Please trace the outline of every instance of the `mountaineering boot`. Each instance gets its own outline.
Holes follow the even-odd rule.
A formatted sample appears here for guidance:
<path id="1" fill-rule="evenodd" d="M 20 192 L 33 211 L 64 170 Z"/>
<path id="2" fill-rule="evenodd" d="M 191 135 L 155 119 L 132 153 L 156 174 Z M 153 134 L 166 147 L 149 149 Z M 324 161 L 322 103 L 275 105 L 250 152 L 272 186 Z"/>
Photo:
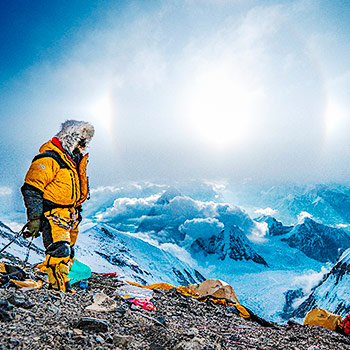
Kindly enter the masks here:
<path id="1" fill-rule="evenodd" d="M 71 286 L 70 281 L 66 281 L 65 286 L 67 294 L 68 293 L 75 293 L 75 291 Z"/>
<path id="2" fill-rule="evenodd" d="M 69 263 L 60 262 L 59 264 L 55 265 L 51 265 L 47 267 L 47 271 L 49 280 L 49 289 L 54 290 L 60 290 L 66 292 L 72 292 L 72 289 L 70 285 L 70 280 L 68 276 L 71 264 L 68 262 Z"/>
<path id="3" fill-rule="evenodd" d="M 49 283 L 48 290 L 54 290 L 58 291 L 59 289 L 58 282 L 55 276 L 54 270 L 55 268 L 55 266 L 47 266 L 48 281 Z"/>

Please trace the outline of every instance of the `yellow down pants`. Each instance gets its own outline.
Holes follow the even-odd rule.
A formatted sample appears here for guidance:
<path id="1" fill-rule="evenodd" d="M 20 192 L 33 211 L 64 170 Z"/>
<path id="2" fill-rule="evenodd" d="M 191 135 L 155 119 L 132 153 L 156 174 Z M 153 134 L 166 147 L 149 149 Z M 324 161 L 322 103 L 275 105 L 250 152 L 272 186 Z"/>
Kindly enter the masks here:
<path id="1" fill-rule="evenodd" d="M 43 224 L 43 241 L 46 252 L 46 257 L 45 264 L 47 271 L 49 282 L 49 288 L 55 290 L 70 291 L 70 281 L 68 276 L 71 265 L 71 259 L 74 255 L 74 251 L 73 247 L 77 239 L 78 234 L 79 216 L 78 210 L 74 208 L 56 208 L 44 213 L 45 218 Z"/>

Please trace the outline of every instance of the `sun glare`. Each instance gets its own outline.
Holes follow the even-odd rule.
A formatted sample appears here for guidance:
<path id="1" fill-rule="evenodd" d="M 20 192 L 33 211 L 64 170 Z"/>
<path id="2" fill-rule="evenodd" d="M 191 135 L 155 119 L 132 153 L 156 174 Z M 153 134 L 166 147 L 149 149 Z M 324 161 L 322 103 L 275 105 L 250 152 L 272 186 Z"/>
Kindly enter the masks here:
<path id="1" fill-rule="evenodd" d="M 188 117 L 192 130 L 194 130 L 197 137 L 203 142 L 220 147 L 227 147 L 239 144 L 247 140 L 252 136 L 253 124 L 253 113 L 256 107 L 255 101 L 256 97 L 256 92 L 250 91 L 241 79 L 235 80 L 234 76 L 226 71 L 218 69 L 212 69 L 197 76 L 191 89 L 189 101 Z"/>
<path id="2" fill-rule="evenodd" d="M 114 114 L 113 104 L 110 95 L 106 93 L 106 95 L 96 100 L 90 105 L 89 110 L 89 114 L 94 118 L 95 122 L 109 134 L 113 133 L 113 112 Z"/>
<path id="3" fill-rule="evenodd" d="M 333 139 L 331 138 L 336 138 L 337 134 L 341 131 L 343 124 L 343 123 L 347 118 L 346 113 L 343 107 L 333 99 L 329 98 L 326 109 L 326 130 L 328 138 Z"/>

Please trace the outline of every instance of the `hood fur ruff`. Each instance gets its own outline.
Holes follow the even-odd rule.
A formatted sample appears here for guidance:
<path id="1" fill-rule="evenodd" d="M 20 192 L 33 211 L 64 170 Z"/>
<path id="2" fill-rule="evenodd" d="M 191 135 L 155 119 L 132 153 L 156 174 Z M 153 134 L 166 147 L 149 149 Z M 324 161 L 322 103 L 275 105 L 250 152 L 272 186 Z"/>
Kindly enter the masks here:
<path id="1" fill-rule="evenodd" d="M 88 145 L 94 135 L 94 127 L 90 123 L 82 121 L 68 120 L 61 124 L 61 129 L 56 135 L 60 142 L 63 148 L 71 154 L 78 144 L 79 140 L 85 139 Z"/>

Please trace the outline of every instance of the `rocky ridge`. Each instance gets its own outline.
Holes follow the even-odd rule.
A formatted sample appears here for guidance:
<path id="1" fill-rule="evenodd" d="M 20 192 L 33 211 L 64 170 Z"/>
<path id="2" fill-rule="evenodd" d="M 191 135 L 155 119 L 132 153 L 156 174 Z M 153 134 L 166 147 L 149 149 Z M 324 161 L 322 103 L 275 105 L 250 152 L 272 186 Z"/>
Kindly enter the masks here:
<path id="1" fill-rule="evenodd" d="M 276 325 L 266 328 L 255 322 L 241 318 L 235 313 L 235 308 L 201 302 L 194 298 L 181 295 L 176 289 L 168 290 L 155 290 L 151 301 L 155 306 L 156 310 L 143 310 L 133 304 L 129 304 L 121 297 L 115 295 L 115 289 L 126 283 L 116 277 L 93 274 L 86 289 L 77 288 L 77 292 L 73 294 L 49 292 L 45 289 L 20 290 L 10 287 L 0 289 L 0 305 L 7 305 L 7 311 L 1 314 L 0 341 L 0 349 L 139 349 L 159 350 L 242 349 L 285 349 L 295 350 L 340 349 L 350 349 L 350 338 L 322 328 L 304 326 L 291 322 L 286 325 Z M 110 312 L 94 312 L 86 309 L 92 304 L 94 295 L 99 292 L 114 298 L 115 306 Z"/>

